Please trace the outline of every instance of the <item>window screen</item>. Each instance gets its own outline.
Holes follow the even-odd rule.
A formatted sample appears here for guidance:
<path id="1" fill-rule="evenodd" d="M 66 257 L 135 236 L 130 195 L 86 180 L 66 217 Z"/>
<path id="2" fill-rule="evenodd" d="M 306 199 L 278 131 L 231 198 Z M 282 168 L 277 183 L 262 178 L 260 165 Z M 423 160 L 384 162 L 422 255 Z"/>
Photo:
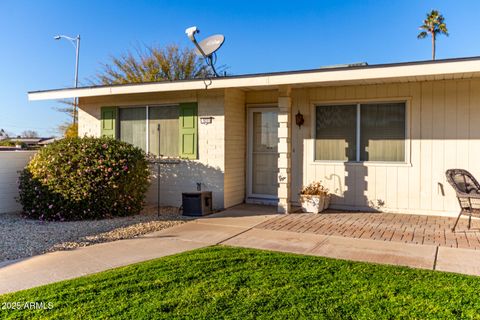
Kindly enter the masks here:
<path id="1" fill-rule="evenodd" d="M 363 104 L 360 106 L 361 110 L 360 143 L 360 161 L 405 161 L 405 103 L 383 103 L 381 104 Z"/>
<path id="2" fill-rule="evenodd" d="M 357 105 L 339 105 L 334 106 L 316 106 L 316 121 L 315 156 L 315 160 L 329 160 L 352 161 L 356 161 L 356 115 Z"/>
<path id="3" fill-rule="evenodd" d="M 179 156 L 179 106 L 161 106 L 159 107 L 149 107 L 149 152 L 158 155 L 160 154 L 164 156 L 173 157 Z"/>
<path id="4" fill-rule="evenodd" d="M 123 108 L 119 109 L 120 133 L 120 140 L 126 142 L 130 143 L 145 150 L 146 150 L 146 107 L 134 107 L 132 108 Z"/>

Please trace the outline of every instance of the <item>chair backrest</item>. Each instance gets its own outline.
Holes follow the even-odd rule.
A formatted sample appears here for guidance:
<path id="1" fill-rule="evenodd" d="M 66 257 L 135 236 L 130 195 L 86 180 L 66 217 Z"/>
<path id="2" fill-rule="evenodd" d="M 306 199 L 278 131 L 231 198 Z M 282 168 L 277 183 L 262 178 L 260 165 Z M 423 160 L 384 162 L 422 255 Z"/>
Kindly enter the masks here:
<path id="1" fill-rule="evenodd" d="M 466 170 L 460 169 L 450 169 L 445 172 L 448 183 L 453 187 L 457 194 L 457 196 L 461 196 L 465 197 L 465 194 L 469 194 L 473 191 L 476 192 L 480 192 L 480 185 L 477 181 L 473 176 L 473 175 Z"/>

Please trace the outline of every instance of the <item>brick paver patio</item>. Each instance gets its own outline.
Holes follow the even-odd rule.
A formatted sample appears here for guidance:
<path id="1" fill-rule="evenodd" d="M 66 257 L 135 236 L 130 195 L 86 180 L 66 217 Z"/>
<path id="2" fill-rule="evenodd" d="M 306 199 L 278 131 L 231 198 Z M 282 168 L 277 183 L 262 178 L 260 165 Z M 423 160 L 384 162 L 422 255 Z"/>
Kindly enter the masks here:
<path id="1" fill-rule="evenodd" d="M 472 219 L 472 228 L 467 230 L 468 219 L 461 219 L 454 234 L 451 230 L 456 218 L 420 215 L 381 213 L 333 212 L 318 214 L 292 214 L 279 216 L 260 224 L 255 228 L 283 231 L 329 235 L 366 239 L 400 242 L 418 244 L 424 244 L 472 249 L 480 249 L 480 221 Z"/>

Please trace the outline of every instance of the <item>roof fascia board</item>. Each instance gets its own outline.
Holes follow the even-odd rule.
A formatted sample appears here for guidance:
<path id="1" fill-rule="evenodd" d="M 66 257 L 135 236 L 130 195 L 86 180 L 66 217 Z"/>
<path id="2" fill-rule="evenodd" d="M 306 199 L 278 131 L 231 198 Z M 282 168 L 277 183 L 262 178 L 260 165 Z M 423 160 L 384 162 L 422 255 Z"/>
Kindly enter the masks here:
<path id="1" fill-rule="evenodd" d="M 377 80 L 391 80 L 409 77 L 454 74 L 460 74 L 468 72 L 480 72 L 480 60 L 461 61 L 391 66 L 371 68 L 324 70 L 316 72 L 309 72 L 265 75 L 212 79 L 207 89 L 241 88 L 246 87 L 259 87 L 288 85 L 315 84 L 338 82 L 340 85 L 342 81 Z M 103 87 L 80 88 L 64 89 L 47 91 L 29 92 L 28 97 L 30 101 L 57 99 L 114 95 L 158 92 L 179 91 L 200 90 L 205 89 L 210 80 L 193 80 L 185 81 L 153 83 Z"/>

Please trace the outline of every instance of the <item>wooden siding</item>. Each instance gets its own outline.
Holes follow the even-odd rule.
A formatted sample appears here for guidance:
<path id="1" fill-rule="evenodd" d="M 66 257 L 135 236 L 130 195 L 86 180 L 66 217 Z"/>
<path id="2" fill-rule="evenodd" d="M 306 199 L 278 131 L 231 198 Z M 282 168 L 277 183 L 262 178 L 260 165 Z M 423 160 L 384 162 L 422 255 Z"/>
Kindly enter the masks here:
<path id="1" fill-rule="evenodd" d="M 305 116 L 305 125 L 301 127 L 293 126 L 292 139 L 293 144 L 292 169 L 292 197 L 294 202 L 298 202 L 298 193 L 302 185 L 320 179 L 333 194 L 332 207 L 348 209 L 375 209 L 386 211 L 444 214 L 452 215 L 458 213 L 458 205 L 453 191 L 446 181 L 444 173 L 447 168 L 465 168 L 480 178 L 480 168 L 478 164 L 480 153 L 480 78 L 465 80 L 451 80 L 375 85 L 294 89 L 292 93 L 294 114 L 299 111 Z M 314 161 L 314 134 L 312 128 L 314 122 L 313 105 L 329 102 L 353 102 L 369 100 L 397 101 L 407 99 L 407 164 L 383 163 L 360 163 L 320 162 Z"/>
<path id="2" fill-rule="evenodd" d="M 246 116 L 245 97 L 244 92 L 236 89 L 227 89 L 225 93 L 225 168 L 224 187 L 225 207 L 229 207 L 244 202 L 246 186 L 245 184 L 246 178 Z"/>
<path id="3" fill-rule="evenodd" d="M 245 102 L 247 106 L 251 104 L 268 104 L 274 106 L 278 105 L 278 91 L 276 90 L 269 90 L 267 91 L 248 91 L 245 96 Z"/>
<path id="4" fill-rule="evenodd" d="M 15 200 L 18 195 L 18 185 L 17 181 L 19 176 L 19 171 L 24 168 L 36 152 L 37 151 L 0 151 L 0 213 L 21 211 L 21 205 Z"/>

